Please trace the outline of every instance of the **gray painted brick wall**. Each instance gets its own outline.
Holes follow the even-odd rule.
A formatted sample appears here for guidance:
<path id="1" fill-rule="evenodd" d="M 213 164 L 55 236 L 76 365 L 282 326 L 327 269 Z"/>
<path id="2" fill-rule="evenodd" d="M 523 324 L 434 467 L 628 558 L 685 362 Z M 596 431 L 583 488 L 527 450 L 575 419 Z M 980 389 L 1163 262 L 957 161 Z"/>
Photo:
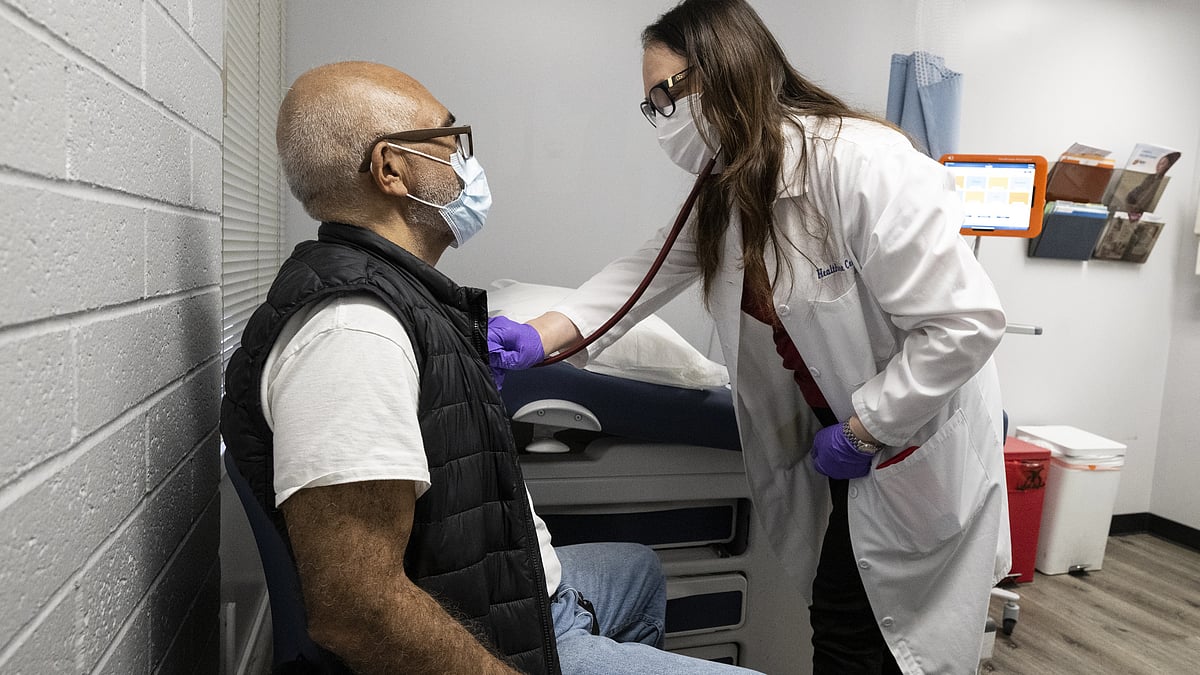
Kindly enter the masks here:
<path id="1" fill-rule="evenodd" d="M 0 422 L 0 671 L 7 674 L 216 672 L 218 663 L 219 543 L 220 523 L 218 439 L 221 233 L 222 0 L 0 0 L 0 182 L 0 394 L 5 412 Z"/>

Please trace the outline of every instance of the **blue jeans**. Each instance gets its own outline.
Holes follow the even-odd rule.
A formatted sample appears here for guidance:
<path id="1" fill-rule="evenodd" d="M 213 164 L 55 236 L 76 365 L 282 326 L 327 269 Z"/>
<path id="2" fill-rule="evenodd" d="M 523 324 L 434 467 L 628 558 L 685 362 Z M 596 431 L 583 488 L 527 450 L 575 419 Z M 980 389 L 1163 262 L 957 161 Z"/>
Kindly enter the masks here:
<path id="1" fill-rule="evenodd" d="M 662 651 L 666 602 L 666 583 L 657 556 L 646 546 L 624 543 L 604 543 L 555 547 L 562 565 L 562 579 L 551 606 L 563 675 L 641 674 L 645 675 L 694 674 L 732 675 L 755 673 L 749 670 L 697 659 Z M 581 595 L 594 606 L 595 616 L 578 601 Z M 592 634 L 592 628 L 598 624 L 598 634 Z"/>

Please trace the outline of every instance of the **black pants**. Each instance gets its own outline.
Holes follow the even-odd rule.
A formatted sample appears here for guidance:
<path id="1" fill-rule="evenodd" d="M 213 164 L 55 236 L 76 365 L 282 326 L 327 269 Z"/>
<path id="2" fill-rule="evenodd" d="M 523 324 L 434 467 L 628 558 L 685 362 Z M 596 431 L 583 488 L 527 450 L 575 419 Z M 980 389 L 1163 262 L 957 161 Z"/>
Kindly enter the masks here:
<path id="1" fill-rule="evenodd" d="M 813 586 L 813 602 L 810 609 L 814 651 L 813 663 L 815 675 L 898 675 L 900 671 L 880 632 L 862 583 L 850 540 L 847 510 L 848 481 L 829 479 L 833 506 Z"/>

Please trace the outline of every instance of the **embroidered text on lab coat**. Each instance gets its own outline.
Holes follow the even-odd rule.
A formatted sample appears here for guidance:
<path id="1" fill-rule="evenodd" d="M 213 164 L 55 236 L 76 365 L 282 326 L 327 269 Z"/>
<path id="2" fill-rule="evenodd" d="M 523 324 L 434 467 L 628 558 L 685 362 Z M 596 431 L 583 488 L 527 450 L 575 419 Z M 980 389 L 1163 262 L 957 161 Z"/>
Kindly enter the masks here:
<path id="1" fill-rule="evenodd" d="M 817 278 L 822 279 L 828 276 L 848 270 L 853 269 L 853 263 L 850 259 L 846 259 L 840 263 L 835 263 L 825 268 L 817 268 Z"/>

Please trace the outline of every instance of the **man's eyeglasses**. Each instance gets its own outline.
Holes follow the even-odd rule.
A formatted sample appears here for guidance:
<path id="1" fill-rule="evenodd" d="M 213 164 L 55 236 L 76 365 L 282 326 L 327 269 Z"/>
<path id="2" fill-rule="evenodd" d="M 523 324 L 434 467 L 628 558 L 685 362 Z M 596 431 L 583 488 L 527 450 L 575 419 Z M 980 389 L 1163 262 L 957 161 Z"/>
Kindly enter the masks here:
<path id="1" fill-rule="evenodd" d="M 377 144 L 384 141 L 399 142 L 417 142 L 446 137 L 454 136 L 456 143 L 456 151 L 463 160 L 470 159 L 473 155 L 473 141 L 471 127 L 467 126 L 457 126 L 410 130 L 386 135 L 377 138 L 369 144 L 363 161 L 358 170 L 361 174 L 370 171 L 371 165 L 371 156 Z M 419 152 L 411 151 L 424 156 L 429 156 Z"/>
<path id="2" fill-rule="evenodd" d="M 656 126 L 656 114 L 660 114 L 664 117 L 670 117 L 675 111 L 676 101 L 670 90 L 686 79 L 690 68 L 685 69 L 651 87 L 647 97 L 640 103 L 640 109 L 652 126 Z"/>

